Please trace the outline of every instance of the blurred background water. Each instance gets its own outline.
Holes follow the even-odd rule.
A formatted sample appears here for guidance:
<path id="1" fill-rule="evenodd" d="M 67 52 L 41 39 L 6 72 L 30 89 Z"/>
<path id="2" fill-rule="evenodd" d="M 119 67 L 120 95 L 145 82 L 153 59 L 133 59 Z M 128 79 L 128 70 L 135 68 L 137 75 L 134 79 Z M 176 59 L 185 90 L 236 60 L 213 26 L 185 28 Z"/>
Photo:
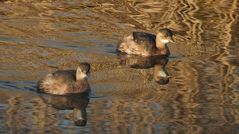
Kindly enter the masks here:
<path id="1" fill-rule="evenodd" d="M 146 2 L 141 0 L 20 0 L 0 0 L 0 114 L 0 133 L 61 133 L 124 134 L 128 133 L 133 134 L 174 134 L 179 133 L 186 134 L 235 134 L 239 133 L 239 56 L 239 31 L 238 10 L 239 4 L 237 0 L 209 0 L 205 1 L 189 0 L 160 0 L 150 0 Z M 89 103 L 86 109 L 87 113 L 87 125 L 83 127 L 75 125 L 72 118 L 72 110 L 60 110 L 44 100 L 44 96 L 36 93 L 36 84 L 38 80 L 48 73 L 60 69 L 74 69 L 80 61 L 89 62 L 92 66 L 91 76 L 89 80 L 92 90 Z M 115 47 L 121 38 L 133 31 L 143 31 L 155 33 L 162 27 L 171 28 L 175 33 L 176 44 L 169 46 L 172 54 L 167 65 L 167 71 L 171 77 L 169 83 L 165 85 L 160 85 L 154 81 L 153 76 L 154 68 L 139 69 L 131 68 L 128 60 L 124 61 L 115 53 Z"/>

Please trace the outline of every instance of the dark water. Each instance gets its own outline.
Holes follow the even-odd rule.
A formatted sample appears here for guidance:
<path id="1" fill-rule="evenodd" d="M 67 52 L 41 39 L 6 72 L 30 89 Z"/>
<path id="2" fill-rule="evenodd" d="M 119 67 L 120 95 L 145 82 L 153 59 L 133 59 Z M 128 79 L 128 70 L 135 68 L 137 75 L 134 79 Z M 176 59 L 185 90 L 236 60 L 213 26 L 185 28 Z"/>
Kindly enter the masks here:
<path id="1" fill-rule="evenodd" d="M 239 45 L 239 31 L 238 10 L 239 4 L 237 0 L 210 0 L 206 1 L 188 0 L 163 0 L 159 2 L 152 0 L 145 2 L 138 0 L 111 0 L 40 0 L 36 1 L 30 0 L 0 0 L 0 112 L 0 133 L 62 133 L 123 134 L 127 133 L 138 134 L 179 134 L 239 134 Z M 176 44 L 169 46 L 172 54 L 166 66 L 168 72 L 171 77 L 169 83 L 165 85 L 160 85 L 154 81 L 154 74 L 155 66 L 147 69 L 138 69 L 132 68 L 132 64 L 149 62 L 118 57 L 115 51 L 116 44 L 123 36 L 133 31 L 144 31 L 155 33 L 162 27 L 168 27 L 175 31 Z M 45 75 L 57 69 L 74 69 L 80 61 L 88 62 L 92 64 L 91 76 L 89 80 L 92 88 L 89 103 L 83 100 L 78 102 L 69 102 L 63 98 L 56 102 L 46 101 L 45 96 L 35 93 L 36 82 Z M 87 113 L 87 126 L 75 126 L 72 109 L 60 109 L 54 104 L 71 105 L 75 104 L 83 105 Z M 55 99 L 48 96 L 48 100 L 56 100 Z"/>

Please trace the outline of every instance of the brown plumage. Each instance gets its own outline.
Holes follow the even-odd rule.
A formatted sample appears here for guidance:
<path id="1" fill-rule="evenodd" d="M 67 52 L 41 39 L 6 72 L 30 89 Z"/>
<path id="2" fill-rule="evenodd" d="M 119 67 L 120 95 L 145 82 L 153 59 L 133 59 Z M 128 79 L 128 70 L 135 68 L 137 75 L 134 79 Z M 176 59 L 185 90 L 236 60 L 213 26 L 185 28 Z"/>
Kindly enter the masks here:
<path id="1" fill-rule="evenodd" d="M 46 93 L 58 95 L 72 94 L 86 92 L 90 90 L 90 87 L 88 83 L 87 76 L 90 70 L 90 65 L 87 63 L 80 63 L 76 70 L 59 70 L 53 73 L 49 74 L 44 78 L 38 82 L 38 86 L 37 91 L 42 93 Z"/>
<path id="2" fill-rule="evenodd" d="M 145 56 L 166 56 L 170 55 L 170 52 L 167 46 L 168 42 L 173 42 L 173 33 L 170 29 L 164 28 L 165 29 L 160 29 L 157 35 L 152 34 L 143 32 L 134 32 L 130 35 L 128 36 L 123 38 L 123 40 L 119 43 L 117 47 L 117 51 L 122 52 L 128 54 L 140 55 Z"/>

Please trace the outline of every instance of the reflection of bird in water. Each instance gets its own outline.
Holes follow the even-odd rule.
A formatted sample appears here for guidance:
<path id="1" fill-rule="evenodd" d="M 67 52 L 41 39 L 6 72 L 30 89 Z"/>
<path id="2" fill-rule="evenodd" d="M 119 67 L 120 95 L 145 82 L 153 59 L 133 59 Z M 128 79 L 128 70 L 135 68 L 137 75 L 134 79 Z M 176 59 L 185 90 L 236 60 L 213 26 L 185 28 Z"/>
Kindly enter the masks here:
<path id="1" fill-rule="evenodd" d="M 40 81 L 38 83 L 38 87 L 37 91 L 39 92 L 52 94 L 61 95 L 79 93 L 86 92 L 90 90 L 90 87 L 88 83 L 87 77 L 90 71 L 90 64 L 86 63 L 80 63 L 77 69 L 78 70 L 59 70 L 53 73 L 49 74 L 44 78 Z"/>
<path id="2" fill-rule="evenodd" d="M 73 117 L 74 123 L 78 126 L 85 126 L 87 122 L 87 114 L 86 109 L 89 102 L 89 93 L 87 92 L 83 93 L 67 95 L 55 95 L 45 94 L 41 96 L 43 99 L 45 103 L 49 104 L 54 108 L 61 110 L 73 110 Z"/>
<path id="3" fill-rule="evenodd" d="M 162 85 L 167 84 L 169 81 L 170 76 L 169 75 L 167 71 L 166 66 L 168 62 L 168 58 L 156 58 L 155 61 L 154 70 L 153 68 L 154 79 L 156 82 Z"/>
<path id="4" fill-rule="evenodd" d="M 173 38 L 173 33 L 170 29 L 164 28 L 162 30 L 161 28 L 157 34 L 158 35 L 149 34 L 151 33 L 139 32 L 134 32 L 130 35 L 126 37 L 124 37 L 122 41 L 118 44 L 117 49 L 117 51 L 128 54 L 140 55 L 145 56 L 167 56 L 171 54 L 167 45 L 170 42 L 174 42 L 172 36 Z"/>
<path id="5" fill-rule="evenodd" d="M 170 77 L 167 71 L 166 66 L 168 62 L 168 58 L 163 56 L 159 57 L 161 56 L 144 57 L 135 55 L 131 55 L 119 54 L 120 62 L 120 64 L 125 65 L 126 65 L 132 68 L 141 69 L 154 68 L 153 71 L 153 76 L 155 81 L 159 84 L 163 85 L 168 83 Z"/>

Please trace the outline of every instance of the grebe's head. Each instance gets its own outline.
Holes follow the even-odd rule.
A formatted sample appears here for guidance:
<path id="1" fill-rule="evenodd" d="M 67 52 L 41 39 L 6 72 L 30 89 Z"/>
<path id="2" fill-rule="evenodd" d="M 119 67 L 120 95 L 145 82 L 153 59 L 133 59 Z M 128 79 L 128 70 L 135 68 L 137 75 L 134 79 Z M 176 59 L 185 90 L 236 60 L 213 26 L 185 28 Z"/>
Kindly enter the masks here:
<path id="1" fill-rule="evenodd" d="M 90 71 L 90 64 L 85 62 L 81 63 L 80 63 L 77 68 L 76 75 L 76 80 L 80 80 L 87 77 L 89 75 Z"/>
<path id="2" fill-rule="evenodd" d="M 166 28 L 162 28 L 164 29 L 160 29 L 157 35 L 157 40 L 164 44 L 171 42 L 174 43 L 173 34 L 173 33 L 170 29 Z"/>

